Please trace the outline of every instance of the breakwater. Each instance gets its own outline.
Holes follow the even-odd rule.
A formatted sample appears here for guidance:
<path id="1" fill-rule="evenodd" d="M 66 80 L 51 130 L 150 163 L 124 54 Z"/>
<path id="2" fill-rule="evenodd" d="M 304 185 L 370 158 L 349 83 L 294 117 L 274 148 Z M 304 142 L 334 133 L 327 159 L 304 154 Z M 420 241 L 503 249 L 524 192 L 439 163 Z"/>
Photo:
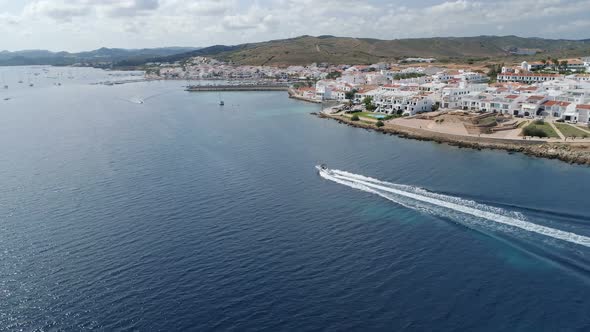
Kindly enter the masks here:
<path id="1" fill-rule="evenodd" d="M 198 85 L 188 86 L 185 91 L 194 92 L 199 92 L 222 91 L 288 91 L 289 86 L 285 85 L 275 85 L 270 84 L 266 85 Z"/>

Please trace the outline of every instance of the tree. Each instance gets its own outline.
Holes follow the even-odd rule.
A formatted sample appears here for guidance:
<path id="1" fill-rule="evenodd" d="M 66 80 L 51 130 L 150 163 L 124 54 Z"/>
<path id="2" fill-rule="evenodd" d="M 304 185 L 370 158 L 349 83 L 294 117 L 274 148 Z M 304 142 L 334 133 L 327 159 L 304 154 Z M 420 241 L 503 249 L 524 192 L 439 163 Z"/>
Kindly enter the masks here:
<path id="1" fill-rule="evenodd" d="M 358 115 L 354 114 L 351 118 L 351 121 L 358 121 L 360 120 Z"/>
<path id="2" fill-rule="evenodd" d="M 541 138 L 543 137 L 547 137 L 547 135 L 542 129 L 534 127 L 535 126 L 528 126 L 523 129 L 523 134 L 526 136 L 537 137 Z"/>
<path id="3" fill-rule="evenodd" d="M 370 96 L 366 96 L 363 101 L 363 103 L 365 106 L 366 110 L 371 112 L 375 110 L 376 108 L 376 107 L 373 103 L 373 98 Z"/>
<path id="4" fill-rule="evenodd" d="M 379 127 L 383 127 L 384 125 L 384 124 L 380 119 L 378 122 L 377 120 L 376 126 Z"/>
<path id="5" fill-rule="evenodd" d="M 563 71 L 567 70 L 568 62 L 569 61 L 565 60 L 560 62 L 560 67 L 562 71 L 563 69 Z"/>
<path id="6" fill-rule="evenodd" d="M 490 82 L 495 82 L 497 79 L 497 75 L 501 73 L 504 66 L 503 62 L 502 64 L 492 64 L 487 67 L 490 68 L 487 74 L 487 75 L 490 79 Z"/>
<path id="7" fill-rule="evenodd" d="M 353 100 L 355 95 L 358 91 L 356 89 L 352 89 L 351 91 L 345 93 L 345 98 L 349 100 Z"/>
<path id="8" fill-rule="evenodd" d="M 547 60 L 546 59 L 542 59 L 540 62 L 544 65 L 546 65 L 547 64 Z"/>
<path id="9" fill-rule="evenodd" d="M 556 71 L 559 67 L 560 63 L 558 58 L 554 58 L 553 57 L 552 62 L 554 66 L 554 68 Z"/>
<path id="10" fill-rule="evenodd" d="M 433 104 L 431 109 L 433 112 L 438 110 L 440 106 L 441 105 L 437 102 L 438 103 Z"/>
<path id="11" fill-rule="evenodd" d="M 337 71 L 334 71 L 330 73 L 326 76 L 326 79 L 330 79 L 333 80 L 342 76 L 341 72 Z"/>

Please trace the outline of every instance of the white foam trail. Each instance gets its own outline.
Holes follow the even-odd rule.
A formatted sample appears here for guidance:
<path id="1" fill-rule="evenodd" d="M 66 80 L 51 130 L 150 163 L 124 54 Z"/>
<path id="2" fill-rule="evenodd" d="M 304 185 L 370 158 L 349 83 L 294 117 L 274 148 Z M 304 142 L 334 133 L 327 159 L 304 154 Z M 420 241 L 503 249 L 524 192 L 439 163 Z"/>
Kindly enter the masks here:
<path id="1" fill-rule="evenodd" d="M 453 197 L 430 193 L 420 188 L 390 183 L 367 177 L 337 170 L 333 170 L 331 175 L 321 171 L 320 174 L 323 178 L 357 189 L 373 193 L 389 199 L 378 191 L 390 193 L 404 197 L 449 209 L 502 224 L 514 227 L 560 240 L 588 247 L 590 247 L 590 237 L 585 236 L 536 224 L 513 217 L 496 213 L 500 210 L 485 206 L 487 211 L 481 209 L 483 205 Z"/>

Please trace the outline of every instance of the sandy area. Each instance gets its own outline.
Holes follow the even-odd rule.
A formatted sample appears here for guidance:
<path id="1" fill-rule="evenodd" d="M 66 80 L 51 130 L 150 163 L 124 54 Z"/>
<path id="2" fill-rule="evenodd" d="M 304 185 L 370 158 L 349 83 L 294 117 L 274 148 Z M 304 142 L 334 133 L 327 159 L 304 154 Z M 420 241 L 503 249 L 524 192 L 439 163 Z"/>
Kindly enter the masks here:
<path id="1" fill-rule="evenodd" d="M 420 119 L 419 117 L 403 118 L 394 119 L 386 122 L 391 125 L 424 130 L 431 131 L 435 133 L 475 137 L 499 139 L 514 140 L 525 140 L 521 135 L 522 129 L 518 128 L 510 130 L 499 131 L 489 134 L 469 134 L 464 124 L 468 117 L 457 115 L 446 114 L 430 119 Z M 549 142 L 561 142 L 570 143 L 562 138 L 529 138 L 526 140 Z M 583 139 L 579 137 L 578 142 L 590 142 L 590 138 Z M 527 119 L 516 119 L 520 122 L 527 122 L 532 121 Z"/>

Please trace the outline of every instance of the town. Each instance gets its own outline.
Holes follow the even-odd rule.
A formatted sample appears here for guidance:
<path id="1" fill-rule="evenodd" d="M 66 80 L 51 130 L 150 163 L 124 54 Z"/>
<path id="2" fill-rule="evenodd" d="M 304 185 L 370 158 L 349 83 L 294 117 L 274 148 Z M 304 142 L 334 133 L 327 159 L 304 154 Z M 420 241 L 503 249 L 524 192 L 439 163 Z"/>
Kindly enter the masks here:
<path id="1" fill-rule="evenodd" d="M 234 84 L 271 84 L 289 86 L 290 97 L 312 102 L 321 103 L 331 102 L 339 106 L 329 108 L 329 113 L 337 113 L 351 118 L 379 122 L 393 119 L 401 125 L 462 135 L 490 135 L 497 138 L 517 138 L 521 136 L 535 136 L 540 138 L 566 140 L 570 137 L 590 137 L 590 57 L 574 59 L 549 59 L 530 63 L 526 61 L 516 65 L 493 64 L 485 66 L 438 65 L 434 58 L 410 58 L 394 63 L 379 63 L 371 65 L 340 65 L 314 64 L 307 66 L 238 66 L 203 57 L 195 57 L 184 63 L 164 64 L 149 64 L 146 76 L 151 79 L 222 80 Z M 452 125 L 457 117 L 467 124 L 463 126 Z M 427 112 L 434 112 L 424 116 L 419 115 Z"/>

